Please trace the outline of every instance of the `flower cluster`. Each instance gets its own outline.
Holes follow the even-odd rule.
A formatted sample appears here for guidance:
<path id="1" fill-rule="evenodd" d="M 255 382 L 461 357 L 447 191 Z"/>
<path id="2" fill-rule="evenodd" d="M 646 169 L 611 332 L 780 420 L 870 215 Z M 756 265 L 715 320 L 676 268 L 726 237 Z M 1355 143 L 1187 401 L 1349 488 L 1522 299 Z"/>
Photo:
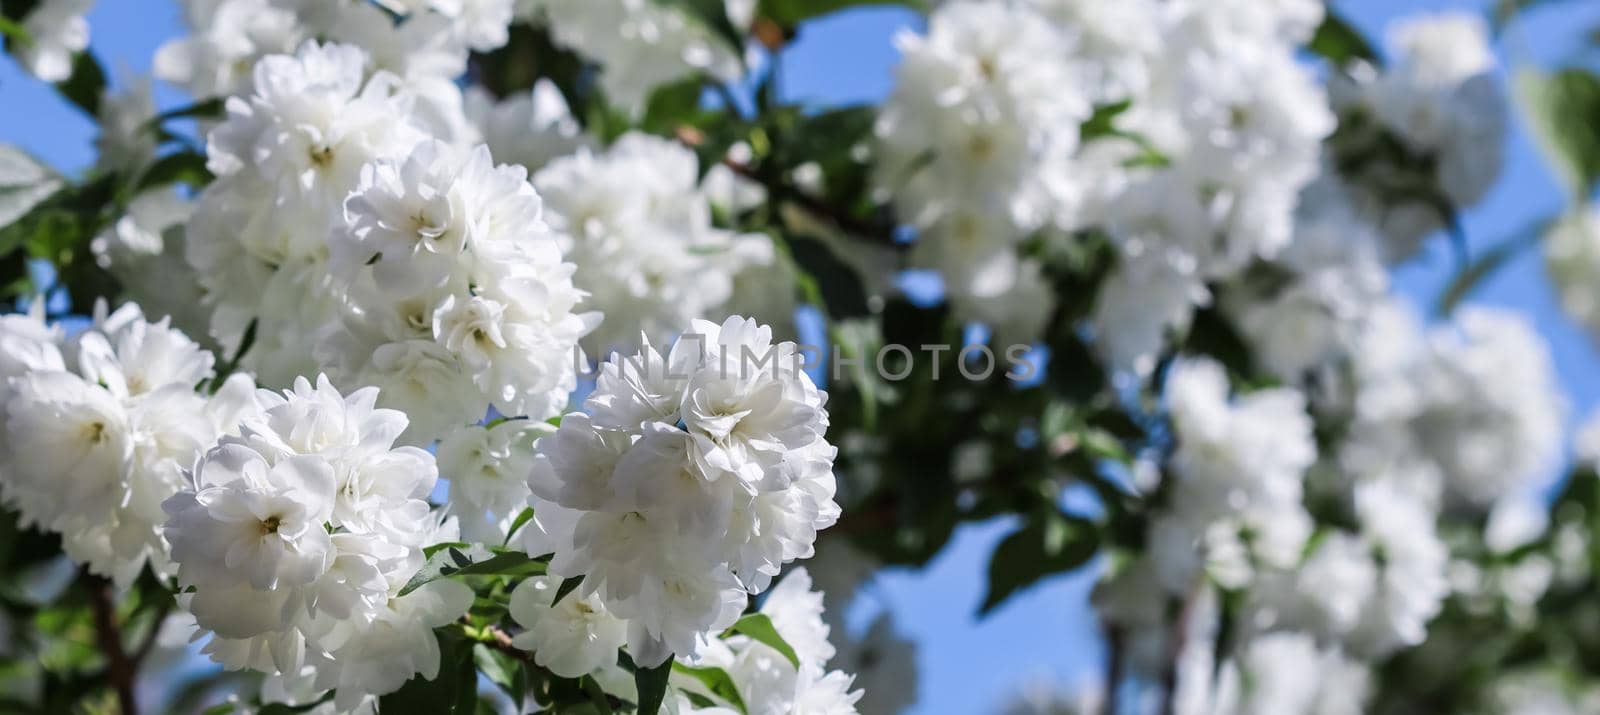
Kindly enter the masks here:
<path id="1" fill-rule="evenodd" d="M 343 198 L 358 184 L 364 165 L 381 158 L 402 155 L 428 136 L 408 118 L 411 99 L 386 72 L 365 81 L 367 56 L 354 46 L 307 43 L 293 55 L 270 55 L 255 65 L 252 94 L 229 99 L 229 116 L 211 132 L 208 142 L 208 167 L 218 178 L 202 194 L 186 232 L 187 261 L 196 268 L 212 310 L 212 333 L 226 350 L 238 350 L 254 320 L 254 339 L 244 363 L 266 385 L 285 385 L 298 375 L 315 374 L 311 340 L 339 315 L 340 293 L 328 266 L 328 235 L 343 224 Z"/>
<path id="2" fill-rule="evenodd" d="M 297 375 L 324 371 L 342 384 L 379 386 L 385 403 L 414 415 L 406 441 L 426 444 L 453 427 L 478 422 L 491 405 L 504 414 L 547 417 L 560 412 L 575 385 L 576 341 L 598 323 L 598 314 L 574 312 L 583 295 L 572 284 L 573 265 L 563 261 L 559 244 L 541 221 L 541 202 L 521 167 L 496 165 L 483 145 L 470 150 L 432 138 L 410 112 L 414 98 L 383 70 L 364 81 L 366 56 L 353 46 L 305 44 L 294 56 L 272 55 L 258 63 L 252 95 L 229 100 L 229 118 L 210 133 L 210 167 L 220 177 L 202 196 L 188 232 L 188 254 L 214 307 L 212 332 L 225 347 L 237 349 L 253 320 L 255 340 L 244 362 L 268 384 L 283 384 Z"/>
<path id="3" fill-rule="evenodd" d="M 1485 511 L 1503 498 L 1519 496 L 1535 487 L 1556 459 L 1565 404 L 1554 384 L 1554 370 L 1546 344 L 1516 313 L 1472 306 L 1459 312 L 1453 321 L 1424 333 L 1413 316 L 1401 306 L 1391 305 L 1376 314 L 1355 355 L 1356 385 L 1347 400 L 1353 419 L 1340 461 L 1349 473 L 1375 475 L 1404 472 L 1404 487 L 1429 503 Z"/>
<path id="4" fill-rule="evenodd" d="M 484 415 L 486 402 L 504 414 L 545 417 L 561 412 L 575 383 L 576 342 L 599 322 L 598 314 L 573 312 L 583 295 L 572 285 L 573 264 L 563 261 L 558 245 L 541 220 L 541 201 L 519 166 L 496 166 L 484 146 L 464 153 L 436 140 L 417 145 L 406 158 L 368 163 L 344 207 L 347 228 L 330 239 L 330 271 L 345 288 L 346 305 L 340 326 L 326 331 L 318 348 L 319 362 L 334 367 L 344 380 L 380 386 L 407 414 L 430 416 L 415 431 L 425 441 L 451 426 L 474 423 Z"/>
<path id="5" fill-rule="evenodd" d="M 1600 276 L 1600 206 L 1587 206 L 1556 222 L 1544 239 L 1547 271 L 1558 292 L 1562 308 L 1593 335 L 1600 335 L 1600 284 L 1594 280 Z"/>
<path id="6" fill-rule="evenodd" d="M 0 465 L 0 496 L 20 513 L 23 522 L 61 535 L 65 552 L 94 572 L 126 585 L 148 564 L 158 572 L 169 571 L 168 548 L 160 533 L 163 500 L 182 489 L 185 471 L 247 408 L 254 386 L 247 376 L 233 375 L 212 396 L 197 387 L 214 378 L 212 356 L 166 321 L 149 322 L 136 304 L 128 304 L 108 315 L 102 302 L 90 326 L 69 339 L 59 326 L 46 326 L 39 302 L 32 313 L 0 317 Z"/>
<path id="7" fill-rule="evenodd" d="M 628 648 L 635 662 L 650 667 L 674 654 L 690 658 L 702 654 L 707 635 L 733 625 L 749 594 L 764 591 L 785 562 L 810 556 L 817 531 L 833 524 L 838 515 L 831 466 L 835 451 L 822 436 L 828 424 L 823 395 L 797 367 L 799 356 L 793 343 L 773 343 L 770 328 L 735 316 L 718 325 L 700 320 L 663 355 L 647 345 L 636 357 L 605 362 L 584 412 L 566 415 L 556 433 L 542 440 L 530 482 L 534 515 L 523 536 L 529 554 L 553 554 L 549 573 L 564 577 L 583 577 L 581 595 L 597 597 L 609 612 L 628 622 Z"/>
<path id="8" fill-rule="evenodd" d="M 1051 190 L 1078 146 L 1078 127 L 1092 112 L 1072 36 L 1027 6 L 996 3 L 952 3 L 931 16 L 926 36 L 904 32 L 895 40 L 904 57 L 896 72 L 896 85 L 877 120 L 876 133 L 880 140 L 874 167 L 876 184 L 891 195 L 902 219 L 920 229 L 913 257 L 915 265 L 938 269 L 959 309 L 981 312 L 989 305 L 1015 303 L 1012 293 L 1040 283 L 1037 265 L 1020 262 L 1015 249 L 1026 236 L 1049 222 L 1059 197 Z M 1044 304 L 1030 307 L 1029 314 L 1048 315 L 1047 291 Z M 1037 320 L 1032 325 L 1018 332 L 1038 332 Z"/>
<path id="9" fill-rule="evenodd" d="M 459 524 L 463 539 L 469 542 L 496 545 L 504 542 L 512 521 L 525 506 L 530 495 L 527 478 L 532 468 L 537 440 L 555 430 L 549 423 L 525 419 L 504 419 L 493 424 L 458 427 L 440 439 L 436 451 L 440 471 L 449 477 L 448 508 Z"/>
<path id="10" fill-rule="evenodd" d="M 95 0 L 41 0 L 21 20 L 21 29 L 25 41 L 8 34 L 7 42 L 21 45 L 13 51 L 25 70 L 40 79 L 49 82 L 62 82 L 72 75 L 76 54 L 89 47 L 90 29 L 85 16 Z"/>
<path id="11" fill-rule="evenodd" d="M 1376 221 L 1382 232 L 1386 259 L 1397 262 L 1415 254 L 1426 236 L 1453 220 L 1452 211 L 1480 202 L 1499 174 L 1503 159 L 1502 145 L 1508 119 L 1503 88 L 1499 83 L 1487 23 L 1475 13 L 1444 13 L 1407 19 L 1390 26 L 1387 42 L 1392 65 L 1380 69 L 1363 62 L 1350 67 L 1330 81 L 1330 94 L 1342 120 L 1331 145 L 1333 163 L 1352 188 L 1364 212 Z"/>
<path id="12" fill-rule="evenodd" d="M 438 476 L 433 457 L 419 448 L 391 446 L 408 425 L 404 413 L 375 407 L 377 390 L 369 387 L 343 396 L 323 377 L 314 385 L 301 377 L 288 392 L 260 391 L 241 421 L 238 436 L 226 436 L 194 465 L 191 485 L 165 501 L 165 532 L 184 592 L 179 599 L 202 631 L 213 635 L 204 652 L 229 669 L 251 668 L 271 674 L 308 675 L 318 690 L 337 689 L 338 709 L 349 712 L 368 696 L 392 692 L 416 673 L 431 678 L 439 671 L 439 652 L 431 629 L 456 619 L 472 604 L 472 590 L 457 581 L 435 581 L 402 596 L 399 591 L 423 563 L 423 546 L 450 539 L 425 500 Z"/>
<path id="13" fill-rule="evenodd" d="M 1153 516 L 1146 533 L 1149 550 L 1101 585 L 1096 599 L 1107 619 L 1130 630 L 1146 663 L 1166 646 L 1164 605 L 1169 598 L 1187 599 L 1209 581 L 1237 590 L 1259 580 L 1261 573 L 1295 567 L 1313 531 L 1313 521 L 1302 504 L 1304 474 L 1317 457 L 1304 396 L 1291 388 L 1274 388 L 1230 398 L 1229 378 L 1219 364 L 1200 358 L 1177 362 L 1169 370 L 1165 392 L 1177 448 L 1171 459 L 1165 507 Z"/>
<path id="14" fill-rule="evenodd" d="M 1489 616 L 1526 632 L 1485 652 L 1535 653 L 1548 595 L 1592 591 L 1594 487 L 1577 481 L 1545 510 L 1546 472 L 1560 461 L 1565 412 L 1549 350 L 1530 323 L 1503 310 L 1447 302 L 1428 325 L 1394 294 L 1388 272 L 1488 193 L 1500 171 L 1508 114 L 1487 24 L 1473 14 L 1429 15 L 1396 23 L 1380 60 L 1319 0 L 942 0 L 925 4 L 927 25 L 895 37 L 900 59 L 882 106 L 818 111 L 785 98 L 776 59 L 828 4 L 742 0 L 180 0 L 189 34 L 160 46 L 150 77 L 104 85 L 88 47 L 87 0 L 7 3 L 5 51 L 99 122 L 95 163 L 82 179 L 56 175 L 20 151 L 0 146 L 5 284 L 44 294 L 0 323 L 0 502 L 27 527 L 58 535 L 67 559 L 137 595 L 141 609 L 109 613 L 112 629 L 138 623 L 163 588 L 175 598 L 183 629 L 221 667 L 264 674 L 256 703 L 330 712 L 391 710 L 416 687 L 476 696 L 477 672 L 510 658 L 526 677 L 492 678 L 519 706 L 629 708 L 720 714 L 899 712 L 916 696 L 913 646 L 886 611 L 862 619 L 853 598 L 884 563 L 926 563 L 963 523 L 1016 510 L 1022 526 L 997 549 L 985 611 L 1019 588 L 1069 568 L 1105 569 L 1094 596 L 1119 681 L 1067 698 L 1017 701 L 1015 712 L 1145 707 L 1155 686 L 1172 713 L 1352 715 L 1405 684 L 1407 669 L 1452 647 L 1451 621 Z M 1549 225 L 1545 258 L 1566 311 L 1600 333 L 1600 209 L 1585 207 Z M 1594 693 L 1547 683 L 1557 669 L 1500 674 L 1473 693 L 1486 705 L 1584 712 Z M 966 379 L 964 344 L 1033 345 L 1050 363 L 1035 382 Z M 833 342 L 835 405 L 803 370 L 802 331 Z M 132 699 L 114 651 L 130 634 L 100 633 L 110 667 L 82 677 Z M 939 361 L 891 379 L 886 355 L 919 344 Z M 178 112 L 156 105 L 153 78 L 179 86 L 197 101 Z M 1600 425 L 1576 441 L 1580 474 L 1600 462 Z M 842 503 L 864 509 L 820 546 Z M 64 588 L 101 588 L 88 574 Z"/>
<path id="15" fill-rule="evenodd" d="M 725 80 L 736 79 L 742 70 L 739 52 L 744 48 L 732 48 L 686 9 L 644 0 L 527 0 L 521 4 L 523 16 L 548 24 L 556 41 L 595 60 L 604 67 L 599 80 L 609 100 L 622 107 L 641 111 L 653 88 L 700 72 Z M 737 27 L 749 27 L 756 6 L 752 0 L 713 0 L 714 5 L 724 5 L 729 19 Z"/>
<path id="16" fill-rule="evenodd" d="M 1341 361 L 1356 344 L 1365 320 L 1388 297 L 1389 281 L 1381 259 L 1381 240 L 1376 229 L 1362 217 L 1341 185 L 1324 176 L 1301 193 L 1292 242 L 1272 260 L 1259 262 L 1221 288 L 1220 305 L 1252 349 L 1261 368 L 1287 382 L 1299 384 Z"/>
<path id="17" fill-rule="evenodd" d="M 823 618 L 823 594 L 812 589 L 812 579 L 804 567 L 792 569 L 767 596 L 758 612 L 769 619 L 778 635 L 790 646 L 798 662 L 792 662 L 776 648 L 744 634 L 708 639 L 700 656 L 693 661 L 697 667 L 718 667 L 729 675 L 745 713 L 816 713 L 820 715 L 852 715 L 863 692 L 851 689 L 852 676 L 826 667 L 836 652 L 829 640 L 830 628 Z M 549 577 L 535 577 L 522 582 L 511 595 L 511 614 L 524 629 L 512 642 L 532 653 L 537 663 L 566 678 L 592 675 L 603 683 L 626 679 L 616 661 L 616 652 L 627 640 L 628 622 L 610 612 L 598 596 L 571 594 L 554 602 L 560 580 Z M 713 691 L 704 682 L 684 673 L 673 673 L 679 712 L 723 712 L 719 710 L 693 710 L 690 696 L 728 708 L 727 694 Z"/>
<path id="18" fill-rule="evenodd" d="M 297 0 L 187 0 L 183 2 L 189 35 L 164 43 L 153 58 L 156 76 L 183 87 L 198 98 L 247 94 L 258 81 L 250 68 L 265 56 L 292 52 L 303 42 L 316 39 L 357 45 L 370 54 L 377 67 L 392 72 L 416 93 L 442 127 L 461 127 L 460 90 L 452 80 L 464 71 L 469 50 L 486 51 L 506 44 L 516 0 L 385 0 L 375 3 L 308 3 Z"/>
<path id="19" fill-rule="evenodd" d="M 1257 258 L 1272 258 L 1290 244 L 1297 194 L 1318 174 L 1320 143 L 1334 128 L 1333 116 L 1309 72 L 1295 62 L 1293 43 L 1307 37 L 1321 17 L 1320 5 L 1299 0 L 1246 10 L 1234 3 L 1137 1 L 1106 8 L 1083 2 L 947 3 L 934 13 L 926 36 L 906 34 L 898 40 L 905 57 L 878 123 L 877 181 L 905 219 L 920 229 L 913 262 L 939 270 L 956 313 L 992 321 L 1000 306 L 1028 305 L 1023 337 L 1037 336 L 1051 310 L 1050 292 L 1035 263 L 1018 252 L 1038 236 L 1098 229 L 1110 237 L 1120 264 L 1100 290 L 1094 323 L 1100 350 L 1114 366 L 1148 373 L 1169 331 L 1185 331 L 1194 309 L 1211 301 L 1208 284 L 1233 278 Z"/>
<path id="20" fill-rule="evenodd" d="M 1235 280 L 1258 259 L 1273 259 L 1288 249 L 1295 237 L 1295 209 L 1300 192 L 1318 175 L 1321 142 L 1335 127 L 1325 98 L 1306 68 L 1295 62 L 1293 43 L 1305 40 L 1322 15 L 1318 3 L 1290 0 L 1263 7 L 1234 2 L 1166 2 L 1152 12 L 1168 41 L 1151 70 L 1149 95 L 1136 97 L 1126 115 L 1113 117 L 1114 134 L 1102 142 L 1113 155 L 1110 181 L 1090 179 L 1091 185 L 1114 187 L 1108 194 L 1090 198 L 1089 226 L 1102 225 L 1116 247 L 1119 263 L 1099 292 L 1093 322 L 1101 352 L 1113 366 L 1149 373 L 1169 334 L 1187 332 L 1195 309 L 1210 304 L 1212 284 Z M 1149 144 L 1142 150 L 1117 137 L 1124 132 Z M 1159 160 L 1141 160 L 1136 152 L 1154 150 Z"/>
<path id="21" fill-rule="evenodd" d="M 733 297 L 736 277 L 743 273 L 765 274 L 777 259 L 769 239 L 761 235 L 743 235 L 713 226 L 709 197 L 699 184 L 698 160 L 691 150 L 671 140 L 632 132 L 621 137 L 602 153 L 583 149 L 550 163 L 533 177 L 548 206 L 550 222 L 567 244 L 565 255 L 578 266 L 573 281 L 591 296 L 591 304 L 608 318 L 584 343 L 593 352 L 637 350 L 641 331 L 650 341 L 666 341 L 691 320 L 714 314 Z M 770 285 L 767 292 L 780 295 L 783 285 Z"/>

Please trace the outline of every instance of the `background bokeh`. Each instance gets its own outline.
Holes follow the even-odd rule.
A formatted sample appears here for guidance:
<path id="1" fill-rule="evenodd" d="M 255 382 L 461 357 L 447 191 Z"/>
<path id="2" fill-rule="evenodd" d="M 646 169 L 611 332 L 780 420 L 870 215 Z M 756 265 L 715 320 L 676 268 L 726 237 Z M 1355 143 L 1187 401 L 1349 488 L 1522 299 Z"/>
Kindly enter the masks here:
<path id="1" fill-rule="evenodd" d="M 944 553 L 919 572 L 891 570 L 878 576 L 850 615 L 851 623 L 864 625 L 879 608 L 895 609 L 899 628 L 918 643 L 919 701 L 913 713 L 979 713 L 992 710 L 1016 690 L 1030 683 L 1051 682 L 1063 688 L 1099 681 L 1103 653 L 1093 615 L 1085 605 L 1095 568 L 1046 581 L 1013 599 L 980 623 L 974 615 L 983 593 L 988 559 L 996 543 L 1015 526 L 1005 519 L 961 528 Z M 782 98 L 819 107 L 878 101 L 889 91 L 896 58 L 892 36 L 921 22 L 914 12 L 886 7 L 844 12 L 809 24 L 779 60 Z M 1550 344 L 1562 384 L 1572 401 L 1567 421 L 1568 432 L 1600 403 L 1600 354 L 1585 332 L 1561 313 L 1538 251 L 1524 252 L 1479 288 L 1468 300 L 1512 308 L 1527 314 Z M 78 172 L 93 162 L 95 126 L 48 87 L 23 73 L 8 57 L 0 56 L 0 142 L 19 145 L 64 173 Z M 1510 238 L 1533 222 L 1561 211 L 1565 200 L 1519 117 L 1507 137 L 1507 162 L 1500 182 L 1488 199 L 1463 214 L 1469 249 L 1476 255 Z M 1600 42 L 1588 33 L 1600 23 L 1600 1 L 1558 3 L 1527 12 L 1498 39 L 1497 47 L 1504 69 L 1527 64 L 1600 66 Z M 90 16 L 93 48 L 119 83 L 131 73 L 148 73 L 153 52 L 162 42 L 183 32 L 179 6 L 162 0 L 101 0 Z M 1394 273 L 1400 291 L 1426 315 L 1455 272 L 1457 257 L 1445 240 L 1433 240 L 1429 249 Z M 1387 22 L 1409 14 L 1447 10 L 1485 11 L 1489 3 L 1454 0 L 1346 0 L 1333 5 L 1378 45 Z M 185 96 L 160 86 L 156 95 L 163 108 L 188 104 Z M 1552 481 L 1561 465 L 1551 465 Z"/>

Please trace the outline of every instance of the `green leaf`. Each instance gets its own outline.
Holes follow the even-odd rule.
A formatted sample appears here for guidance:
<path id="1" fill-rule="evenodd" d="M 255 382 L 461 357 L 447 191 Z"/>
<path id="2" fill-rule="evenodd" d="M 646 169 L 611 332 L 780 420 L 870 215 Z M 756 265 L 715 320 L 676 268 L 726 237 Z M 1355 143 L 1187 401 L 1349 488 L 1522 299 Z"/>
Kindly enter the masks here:
<path id="1" fill-rule="evenodd" d="M 741 713 L 747 712 L 747 708 L 732 678 L 724 669 L 717 667 L 694 667 L 675 662 L 673 666 L 674 671 L 696 679 L 706 686 L 709 691 L 733 706 Z"/>
<path id="2" fill-rule="evenodd" d="M 789 235 L 785 242 L 788 252 L 800 274 L 813 285 L 822 304 L 816 306 L 835 319 L 863 316 L 870 314 L 867 295 L 861 277 L 853 266 L 834 252 L 827 241 L 809 236 Z"/>
<path id="3" fill-rule="evenodd" d="M 575 590 L 582 584 L 583 576 L 576 576 L 565 578 L 559 586 L 552 600 L 552 607 L 561 602 L 562 599 Z"/>
<path id="4" fill-rule="evenodd" d="M 239 345 L 232 356 L 219 366 L 210 382 L 209 391 L 214 394 L 238 368 L 241 361 L 251 348 L 255 340 L 259 322 L 257 318 L 252 318 L 247 325 Z"/>
<path id="5" fill-rule="evenodd" d="M 203 188 L 213 180 L 213 176 L 206 166 L 206 158 L 202 153 L 191 151 L 182 151 L 162 157 L 156 161 L 140 176 L 137 186 L 139 191 L 175 183 L 183 183 L 195 189 Z"/>
<path id="6" fill-rule="evenodd" d="M 1550 73 L 1526 67 L 1517 71 L 1513 81 L 1517 100 L 1530 125 L 1542 151 L 1564 181 L 1571 195 L 1576 198 L 1587 197 L 1600 177 L 1600 77 L 1582 69 L 1566 69 Z"/>
<path id="7" fill-rule="evenodd" d="M 637 667 L 634 672 L 635 682 L 639 697 L 638 710 L 639 715 L 657 715 L 664 700 L 670 674 L 673 668 L 673 658 L 669 656 L 663 663 L 651 668 Z"/>
<path id="8" fill-rule="evenodd" d="M 855 7 L 862 7 L 876 5 L 903 5 L 919 10 L 927 10 L 929 3 L 924 0 L 904 0 L 900 2 L 889 0 L 761 0 L 758 9 L 758 16 L 764 16 L 782 25 L 791 26 L 812 18 Z"/>
<path id="9" fill-rule="evenodd" d="M 515 537 L 519 530 L 533 518 L 534 512 L 531 507 L 525 508 L 515 517 L 508 530 L 503 545 L 509 544 L 510 540 Z"/>
<path id="10" fill-rule="evenodd" d="M 640 128 L 648 132 L 663 134 L 669 133 L 679 125 L 693 123 L 700 108 L 700 101 L 706 82 L 702 76 L 696 75 L 656 88 L 649 96 L 640 123 Z"/>
<path id="11" fill-rule="evenodd" d="M 592 676 L 586 675 L 581 680 L 582 688 L 599 715 L 613 715 L 613 709 L 609 699 L 598 683 Z"/>
<path id="12" fill-rule="evenodd" d="M 474 646 L 474 655 L 478 668 L 489 680 L 502 689 L 513 702 L 521 703 L 526 696 L 527 680 L 526 672 L 519 661 L 504 653 L 480 643 Z"/>
<path id="13" fill-rule="evenodd" d="M 385 715 L 477 715 L 477 682 L 472 643 L 447 629 L 436 629 L 435 634 L 439 641 L 440 653 L 440 668 L 438 677 L 430 681 L 418 676 L 409 680 L 399 690 L 379 698 L 379 712 Z"/>
<path id="14" fill-rule="evenodd" d="M 742 63 L 743 57 L 745 32 L 740 28 L 736 28 L 730 20 L 726 12 L 725 0 L 656 0 L 659 4 L 680 9 L 695 20 L 701 23 L 726 45 Z"/>
<path id="15" fill-rule="evenodd" d="M 334 699 L 335 695 L 331 690 L 320 699 L 299 705 L 289 705 L 282 703 L 268 703 L 256 710 L 257 715 L 290 715 L 307 712 L 317 709 L 320 705 L 330 702 Z M 230 705 L 226 712 L 235 712 L 236 708 Z"/>
<path id="16" fill-rule="evenodd" d="M 163 112 L 150 119 L 146 126 L 152 130 L 159 128 L 161 124 L 171 120 L 186 118 L 213 119 L 223 117 L 225 110 L 225 99 L 218 97 L 204 100 L 188 105 Z"/>
<path id="17" fill-rule="evenodd" d="M 798 656 L 794 650 L 779 633 L 769 617 L 761 613 L 751 613 L 743 616 L 730 628 L 728 632 L 742 634 L 770 647 L 782 654 L 794 667 L 799 668 L 800 664 Z"/>
<path id="18" fill-rule="evenodd" d="M 1307 49 L 1331 61 L 1337 66 L 1346 65 L 1355 60 L 1364 60 L 1374 65 L 1381 66 L 1381 61 L 1374 48 L 1364 36 L 1330 6 L 1326 12 L 1324 20 L 1307 45 Z"/>
<path id="19" fill-rule="evenodd" d="M 490 558 L 475 562 L 471 561 L 454 545 L 447 545 L 429 556 L 422 568 L 407 582 L 397 595 L 404 596 L 433 581 L 447 577 L 477 575 L 525 576 L 543 574 L 546 566 L 544 562 L 535 560 L 522 552 L 497 548 Z"/>
<path id="20" fill-rule="evenodd" d="M 64 183 L 55 173 L 20 149 L 10 145 L 0 144 L 0 228 L 12 224 L 63 187 Z M 0 249 L 0 256 L 15 248 L 15 244 Z"/>
<path id="21" fill-rule="evenodd" d="M 99 105 L 106 86 L 106 77 L 102 66 L 89 51 L 81 51 L 74 56 L 72 70 L 68 78 L 55 84 L 58 91 L 67 99 L 91 116 L 98 116 Z"/>
<path id="22" fill-rule="evenodd" d="M 423 549 L 425 557 L 431 558 L 437 553 L 451 549 L 457 549 L 468 548 L 472 545 L 462 542 L 444 542 L 437 544 L 428 546 Z"/>
<path id="23" fill-rule="evenodd" d="M 1128 110 L 1132 105 L 1131 100 L 1124 100 L 1116 103 L 1096 106 L 1090 118 L 1083 123 L 1080 128 L 1081 139 L 1086 142 L 1101 137 L 1119 135 L 1119 131 L 1115 126 L 1115 119 Z"/>
<path id="24" fill-rule="evenodd" d="M 1473 259 L 1464 269 L 1457 273 L 1440 296 L 1436 305 L 1436 313 L 1442 317 L 1451 314 L 1457 306 L 1486 280 L 1525 251 L 1540 245 L 1546 233 L 1556 222 L 1546 218 L 1534 222 L 1510 239 L 1504 241 Z"/>
<path id="25" fill-rule="evenodd" d="M 30 42 L 28 34 L 20 23 L 0 15 L 0 37 L 4 38 L 8 44 L 13 42 L 23 44 Z"/>
<path id="26" fill-rule="evenodd" d="M 988 591 L 979 609 L 979 616 L 987 615 L 1013 594 L 1049 575 L 1073 570 L 1088 562 L 1098 550 L 1099 538 L 1092 524 L 1052 509 L 1034 515 L 1025 526 L 1004 539 L 997 547 L 991 558 Z"/>
<path id="27" fill-rule="evenodd" d="M 1495 33 L 1503 30 L 1522 12 L 1542 5 L 1559 4 L 1563 0 L 1497 0 L 1492 13 L 1492 23 Z"/>

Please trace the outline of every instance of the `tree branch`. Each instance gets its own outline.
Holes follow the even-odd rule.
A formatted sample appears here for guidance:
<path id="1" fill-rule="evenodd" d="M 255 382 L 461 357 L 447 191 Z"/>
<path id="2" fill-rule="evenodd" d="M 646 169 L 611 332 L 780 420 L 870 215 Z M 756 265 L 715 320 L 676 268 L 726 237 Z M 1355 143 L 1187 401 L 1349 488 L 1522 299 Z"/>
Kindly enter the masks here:
<path id="1" fill-rule="evenodd" d="M 463 615 L 459 621 L 469 632 L 469 638 L 472 632 L 488 635 L 487 639 L 474 637 L 474 641 L 519 660 L 529 662 L 533 662 L 533 654 L 513 646 L 512 637 L 499 627 L 494 625 L 479 627 L 471 624 L 468 616 Z"/>
<path id="2" fill-rule="evenodd" d="M 761 184 L 766 188 L 773 199 L 792 203 L 804 210 L 834 225 L 841 231 L 852 236 L 870 239 L 895 246 L 901 246 L 894 239 L 892 225 L 858 219 L 840 212 L 825 202 L 784 181 L 767 180 L 748 165 L 729 159 L 725 159 L 721 162 L 737 175 Z"/>
<path id="3" fill-rule="evenodd" d="M 1122 628 L 1107 622 L 1104 627 L 1107 646 L 1107 669 L 1103 697 L 1103 715 L 1118 715 L 1118 706 L 1119 687 L 1123 677 L 1123 666 L 1124 634 Z"/>
<path id="4" fill-rule="evenodd" d="M 135 680 L 136 666 L 124 649 L 120 630 L 116 621 L 114 596 L 111 583 L 107 580 L 84 571 L 83 576 L 89 592 L 94 624 L 99 648 L 107 661 L 106 676 L 117 695 L 121 712 L 125 715 L 137 715 L 138 711 L 135 695 Z"/>
<path id="5" fill-rule="evenodd" d="M 133 666 L 137 669 L 153 650 L 158 641 L 160 632 L 165 621 L 170 614 L 175 604 L 175 598 L 170 598 L 159 606 L 152 620 L 150 629 L 141 642 L 131 655 Z"/>

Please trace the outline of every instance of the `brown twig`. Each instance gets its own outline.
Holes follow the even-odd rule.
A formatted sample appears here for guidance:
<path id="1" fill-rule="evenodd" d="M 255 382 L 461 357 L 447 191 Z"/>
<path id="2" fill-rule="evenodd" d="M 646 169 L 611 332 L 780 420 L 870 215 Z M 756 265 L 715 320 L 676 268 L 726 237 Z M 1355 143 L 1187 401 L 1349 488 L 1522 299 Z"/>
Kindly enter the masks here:
<path id="1" fill-rule="evenodd" d="M 167 598 L 158 608 L 151 622 L 150 629 L 142 641 L 133 652 L 131 658 L 136 669 L 149 655 L 157 644 L 162 626 L 175 605 L 175 598 Z"/>
<path id="2" fill-rule="evenodd" d="M 514 646 L 511 636 L 497 626 L 491 625 L 480 627 L 471 624 L 468 616 L 463 616 L 458 620 L 466 627 L 488 635 L 489 639 L 475 641 L 516 659 L 529 662 L 533 662 L 533 654 Z"/>
<path id="3" fill-rule="evenodd" d="M 1119 626 L 1108 623 L 1104 627 L 1107 646 L 1107 670 L 1103 695 L 1103 715 L 1117 715 L 1118 707 L 1119 686 L 1123 678 L 1123 668 L 1124 632 Z"/>
<path id="4" fill-rule="evenodd" d="M 861 238 L 873 239 L 893 245 L 899 245 L 893 239 L 893 226 L 877 222 L 862 220 L 840 212 L 836 208 L 796 187 L 781 181 L 768 181 L 746 164 L 725 157 L 722 164 L 741 177 L 760 183 L 767 188 L 773 198 L 789 202 L 810 213 L 832 224 L 844 233 Z"/>
<path id="5" fill-rule="evenodd" d="M 111 583 L 102 577 L 90 575 L 85 571 L 84 576 L 89 589 L 92 612 L 99 647 L 107 661 L 107 678 L 117 694 L 120 709 L 123 715 L 137 715 L 138 710 L 135 695 L 135 681 L 136 665 L 129 657 L 123 646 L 120 630 L 115 618 L 115 602 Z"/>

